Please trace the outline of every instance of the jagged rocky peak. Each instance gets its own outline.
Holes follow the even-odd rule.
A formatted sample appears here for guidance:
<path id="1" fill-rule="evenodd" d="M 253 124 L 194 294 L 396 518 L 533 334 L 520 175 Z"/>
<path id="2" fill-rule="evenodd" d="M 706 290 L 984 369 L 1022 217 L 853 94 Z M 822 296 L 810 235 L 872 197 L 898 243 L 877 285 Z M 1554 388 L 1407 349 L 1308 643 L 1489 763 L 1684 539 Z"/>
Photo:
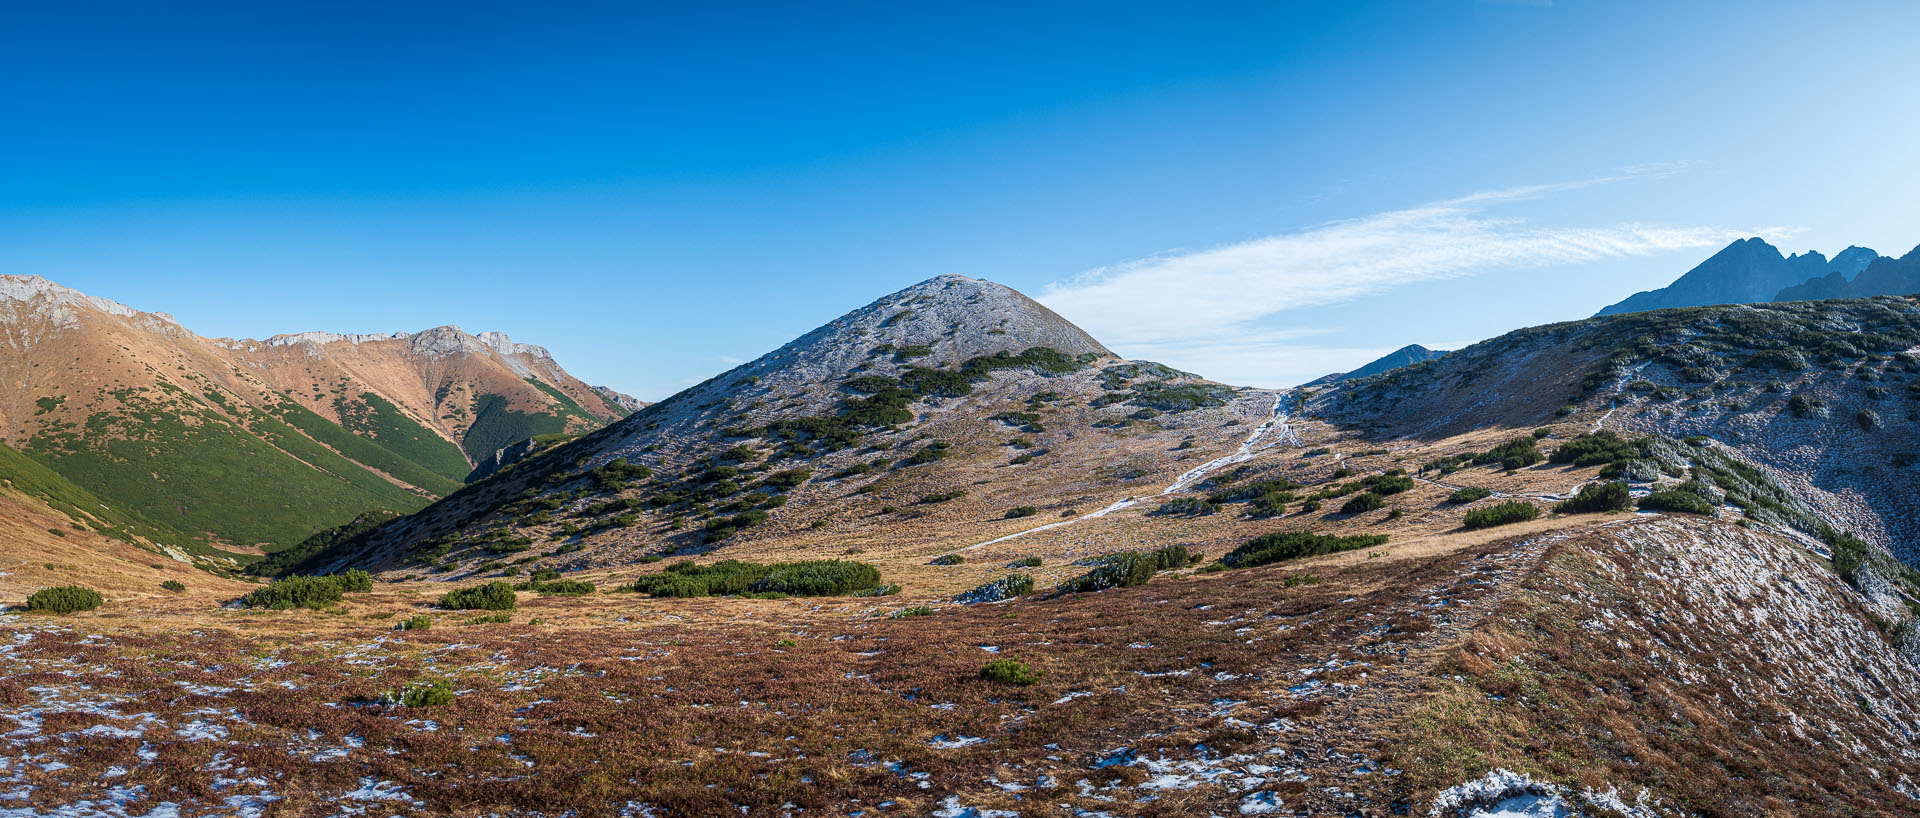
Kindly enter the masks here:
<path id="1" fill-rule="evenodd" d="M 430 357 L 464 353 L 484 354 L 490 351 L 505 355 L 523 355 L 551 359 L 551 355 L 544 347 L 514 342 L 507 334 L 495 331 L 470 334 L 456 326 L 446 325 L 414 333 L 401 332 L 356 334 L 315 331 L 276 335 L 260 343 L 268 347 L 303 345 L 322 346 L 336 343 L 361 344 L 392 340 L 407 341 L 414 352 Z M 241 341 L 237 345 L 250 346 L 255 342 Z"/>
<path id="2" fill-rule="evenodd" d="M 78 319 L 72 308 L 79 307 L 89 308 L 113 316 L 135 319 L 137 324 L 144 322 L 144 328 L 176 334 L 180 332 L 177 320 L 165 313 L 139 311 L 115 301 L 85 294 L 37 275 L 0 275 L 0 301 L 14 301 L 23 303 L 27 314 L 51 318 L 58 326 L 73 327 Z"/>
<path id="3" fill-rule="evenodd" d="M 649 403 L 627 394 L 618 391 L 606 386 L 595 385 L 590 387 L 610 403 L 628 412 L 633 412 L 645 408 Z"/>

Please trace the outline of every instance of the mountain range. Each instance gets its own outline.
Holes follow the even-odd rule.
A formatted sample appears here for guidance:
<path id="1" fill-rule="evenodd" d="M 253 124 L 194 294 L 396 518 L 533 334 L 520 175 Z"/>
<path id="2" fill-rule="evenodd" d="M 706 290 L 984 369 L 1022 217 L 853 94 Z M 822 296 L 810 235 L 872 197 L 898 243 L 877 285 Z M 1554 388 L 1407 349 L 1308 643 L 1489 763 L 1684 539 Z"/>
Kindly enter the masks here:
<path id="1" fill-rule="evenodd" d="M 580 434 L 626 415 L 630 410 L 566 373 L 544 348 L 517 343 L 497 331 L 471 335 L 453 327 L 387 335 L 290 334 L 259 340 L 200 337 L 163 313 L 142 312 L 35 277 L 0 276 L 0 445 L 9 446 L 139 521 L 173 553 L 225 562 L 290 545 L 370 510 L 412 511 L 458 488 L 475 464 L 514 442 L 535 436 Z"/>
<path id="2" fill-rule="evenodd" d="M 1881 272 L 1856 283 L 1856 277 L 1875 266 L 1893 262 L 1864 247 L 1850 246 L 1830 259 L 1815 251 L 1787 256 L 1761 238 L 1753 237 L 1732 243 L 1664 288 L 1637 293 L 1596 313 L 1600 316 L 1667 308 L 1843 297 L 1909 294 L 1917 291 L 1909 277 Z"/>
<path id="3" fill-rule="evenodd" d="M 0 714 L 41 763 L 0 765 L 0 804 L 138 803 L 135 811 L 331 814 L 368 805 L 426 814 L 716 815 L 1411 814 L 1438 816 L 1903 815 L 1920 803 L 1920 510 L 1913 491 L 1920 429 L 1920 299 L 1905 295 L 1648 310 L 1520 329 L 1444 354 L 1415 346 L 1306 390 L 1247 389 L 1116 353 L 1060 315 L 994 281 L 944 275 L 880 297 L 752 361 L 632 413 L 505 336 L 438 330 L 404 336 L 202 340 L 165 318 L 44 286 L 10 303 L 19 362 L 4 370 L 30 434 L 0 453 L 0 524 L 21 535 L 0 566 L 0 594 L 76 583 L 106 593 L 97 611 L 2 615 Z M 202 508 L 125 500 L 141 472 L 163 487 L 287 461 L 305 468 L 220 485 L 254 530 L 270 519 L 288 532 L 243 574 L 214 559 L 148 562 L 152 541 Z M 190 470 L 229 448 L 260 441 L 233 465 Z M 331 480 L 365 493 L 309 508 Z M 1768 256 L 1749 240 L 1712 271 Z M 1884 258 L 1846 281 L 1898 279 Z M 270 540 L 207 537 L 223 549 Z"/>

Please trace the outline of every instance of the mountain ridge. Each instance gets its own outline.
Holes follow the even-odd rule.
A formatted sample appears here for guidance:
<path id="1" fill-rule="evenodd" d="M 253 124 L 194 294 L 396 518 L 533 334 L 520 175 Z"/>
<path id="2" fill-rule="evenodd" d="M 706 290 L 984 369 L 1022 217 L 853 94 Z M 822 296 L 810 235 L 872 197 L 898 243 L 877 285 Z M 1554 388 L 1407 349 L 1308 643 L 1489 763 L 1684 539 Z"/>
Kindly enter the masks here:
<path id="1" fill-rule="evenodd" d="M 1817 251 L 1782 256 L 1779 250 L 1758 236 L 1734 241 L 1665 287 L 1636 293 L 1595 313 L 1595 317 L 1656 309 L 1772 301 L 1781 290 L 1825 275 L 1836 274 L 1846 278 L 1856 274 L 1873 262 L 1877 254 L 1866 248 L 1851 246 L 1829 259 Z"/>
<path id="2" fill-rule="evenodd" d="M 495 332 L 470 335 L 452 327 L 383 335 L 291 334 L 260 341 L 200 337 L 164 313 L 145 312 L 35 276 L 0 276 L 0 382 L 8 387 L 0 405 L 0 439 L 101 496 L 141 510 L 157 525 L 177 529 L 198 557 L 227 562 L 251 548 L 291 544 L 324 527 L 373 509 L 410 510 L 457 488 L 476 460 L 462 448 L 489 453 L 515 438 L 550 432 L 583 432 L 625 415 L 597 391 L 567 374 L 544 349 Z M 295 501 L 268 499 L 275 480 Z M 254 516 L 241 506 L 256 501 L 273 510 Z"/>
<path id="3" fill-rule="evenodd" d="M 1432 350 L 1418 344 L 1410 344 L 1399 349 L 1375 359 L 1360 367 L 1348 372 L 1332 373 L 1301 385 L 1307 387 L 1321 386 L 1373 375 L 1410 365 L 1445 356 L 1449 352 L 1445 350 Z"/>

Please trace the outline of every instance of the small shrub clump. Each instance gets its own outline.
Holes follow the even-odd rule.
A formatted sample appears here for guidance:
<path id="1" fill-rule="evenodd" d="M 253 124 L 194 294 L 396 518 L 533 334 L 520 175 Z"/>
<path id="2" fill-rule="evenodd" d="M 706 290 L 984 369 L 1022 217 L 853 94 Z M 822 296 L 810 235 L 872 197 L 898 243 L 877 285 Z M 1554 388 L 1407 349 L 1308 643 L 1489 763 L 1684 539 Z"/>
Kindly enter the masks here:
<path id="1" fill-rule="evenodd" d="M 1698 493 L 1682 488 L 1669 488 L 1654 492 L 1640 499 L 1636 505 L 1641 509 L 1707 515 L 1713 515 L 1717 509 L 1712 502 Z"/>
<path id="2" fill-rule="evenodd" d="M 936 558 L 930 562 L 931 565 L 938 566 L 951 566 L 963 564 L 965 560 L 964 556 L 959 554 L 946 554 Z"/>
<path id="3" fill-rule="evenodd" d="M 1379 509 L 1385 507 L 1385 500 L 1381 495 L 1371 492 L 1365 492 L 1350 498 L 1340 509 L 1341 514 L 1359 514 Z"/>
<path id="4" fill-rule="evenodd" d="M 82 586 L 70 585 L 45 588 L 37 591 L 28 598 L 27 605 L 28 610 L 62 614 L 92 610 L 103 604 L 105 599 L 98 591 Z"/>
<path id="5" fill-rule="evenodd" d="M 1635 459 L 1644 455 L 1643 442 L 1626 440 L 1612 431 L 1603 430 L 1598 432 L 1581 434 L 1557 448 L 1549 458 L 1550 462 L 1557 464 L 1571 464 L 1577 467 L 1607 464 Z"/>
<path id="6" fill-rule="evenodd" d="M 656 597 L 693 597 L 775 593 L 793 596 L 823 596 L 848 594 L 880 586 L 879 570 L 868 563 L 839 560 L 820 560 L 763 564 L 728 559 L 708 565 L 686 562 L 669 566 L 665 572 L 639 578 L 632 586 L 634 591 Z"/>
<path id="7" fill-rule="evenodd" d="M 1468 529 L 1480 529 L 1536 519 L 1540 513 L 1539 508 L 1525 501 L 1513 500 L 1472 510 L 1467 513 L 1463 521 L 1464 527 Z"/>
<path id="8" fill-rule="evenodd" d="M 457 695 L 450 684 L 440 680 L 412 684 L 403 689 L 397 698 L 399 704 L 411 708 L 441 706 L 452 703 Z"/>
<path id="9" fill-rule="evenodd" d="M 1011 509 L 1005 513 L 1005 517 L 1009 519 L 1028 517 L 1036 515 L 1038 511 L 1037 507 L 1031 506 L 1022 506 Z"/>
<path id="10" fill-rule="evenodd" d="M 1144 584 L 1160 571 L 1186 567 L 1199 559 L 1183 545 L 1172 545 L 1146 552 L 1125 551 L 1083 560 L 1080 564 L 1092 566 L 1092 571 L 1062 582 L 1057 589 L 1065 593 L 1095 592 L 1112 588 L 1133 587 Z"/>
<path id="11" fill-rule="evenodd" d="M 285 610 L 300 607 L 319 609 L 341 600 L 345 593 L 363 593 L 371 590 L 371 578 L 365 571 L 354 569 L 344 573 L 317 577 L 296 575 L 279 579 L 242 597 L 241 604 L 246 607 Z"/>
<path id="12" fill-rule="evenodd" d="M 169 579 L 159 585 L 164 589 L 178 593 L 186 591 L 186 586 L 179 581 Z"/>
<path id="13" fill-rule="evenodd" d="M 1627 483 L 1611 481 L 1585 484 L 1574 497 L 1556 505 L 1554 511 L 1560 513 L 1579 513 L 1620 511 L 1632 508 L 1633 502 Z"/>
<path id="14" fill-rule="evenodd" d="M 969 591 L 955 597 L 955 601 L 966 604 L 982 603 L 1002 601 L 1033 593 L 1035 581 L 1031 575 L 1022 573 L 1009 575 L 983 584 Z"/>
<path id="15" fill-rule="evenodd" d="M 983 667 L 980 673 L 980 678 L 997 683 L 1024 686 L 1037 683 L 1044 674 L 1033 670 L 1023 660 L 1016 658 L 1003 658 L 988 661 Z"/>
<path id="16" fill-rule="evenodd" d="M 452 610 L 493 610 L 506 611 L 515 609 L 517 602 L 517 596 L 512 586 L 504 581 L 493 581 L 481 585 L 454 590 L 442 596 L 439 602 L 441 607 Z"/>
<path id="17" fill-rule="evenodd" d="M 1334 553 L 1379 545 L 1388 541 L 1385 535 L 1338 536 L 1295 531 L 1269 534 L 1253 539 L 1224 555 L 1220 561 L 1231 568 L 1244 568 L 1260 566 L 1282 561 Z"/>
<path id="18" fill-rule="evenodd" d="M 397 624 L 397 630 L 410 631 L 418 630 L 422 631 L 431 629 L 432 621 L 430 616 L 423 614 L 411 616 Z"/>
<path id="19" fill-rule="evenodd" d="M 577 580 L 564 579 L 541 582 L 532 588 L 544 596 L 582 596 L 589 595 L 595 592 L 596 587 L 593 583 Z"/>
<path id="20" fill-rule="evenodd" d="M 1217 507 L 1205 499 L 1197 497 L 1181 497 L 1165 502 L 1151 513 L 1158 516 L 1201 516 L 1213 514 L 1217 511 Z"/>
<path id="21" fill-rule="evenodd" d="M 1492 495 L 1492 491 L 1482 487 L 1463 487 L 1451 493 L 1448 498 L 1448 502 L 1454 504 L 1468 504 Z"/>

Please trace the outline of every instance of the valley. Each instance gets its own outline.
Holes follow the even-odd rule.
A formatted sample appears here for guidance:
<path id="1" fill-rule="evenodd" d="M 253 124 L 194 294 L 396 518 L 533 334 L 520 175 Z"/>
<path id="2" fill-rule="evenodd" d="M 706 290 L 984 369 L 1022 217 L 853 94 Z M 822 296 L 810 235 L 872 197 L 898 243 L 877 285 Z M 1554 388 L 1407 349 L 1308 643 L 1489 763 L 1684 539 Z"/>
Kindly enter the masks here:
<path id="1" fill-rule="evenodd" d="M 100 589 L 104 605 L 63 615 L 17 608 L 1 613 L 0 814 L 189 815 L 1322 815 L 1907 815 L 1920 792 L 1920 688 L 1913 684 L 1920 574 L 1907 567 L 1912 476 L 1920 302 L 1906 297 L 1656 311 L 1530 328 L 1405 366 L 1289 391 L 1241 388 L 1116 354 L 1045 307 L 993 282 L 946 275 L 891 294 L 709 381 L 573 437 L 535 431 L 472 483 L 272 551 L 247 574 L 152 556 L 157 532 L 25 454 L 14 454 L 0 522 L 29 535 L 0 568 L 0 594 L 19 600 L 60 584 Z M 412 418 L 414 397 L 395 387 L 394 411 Z"/>

